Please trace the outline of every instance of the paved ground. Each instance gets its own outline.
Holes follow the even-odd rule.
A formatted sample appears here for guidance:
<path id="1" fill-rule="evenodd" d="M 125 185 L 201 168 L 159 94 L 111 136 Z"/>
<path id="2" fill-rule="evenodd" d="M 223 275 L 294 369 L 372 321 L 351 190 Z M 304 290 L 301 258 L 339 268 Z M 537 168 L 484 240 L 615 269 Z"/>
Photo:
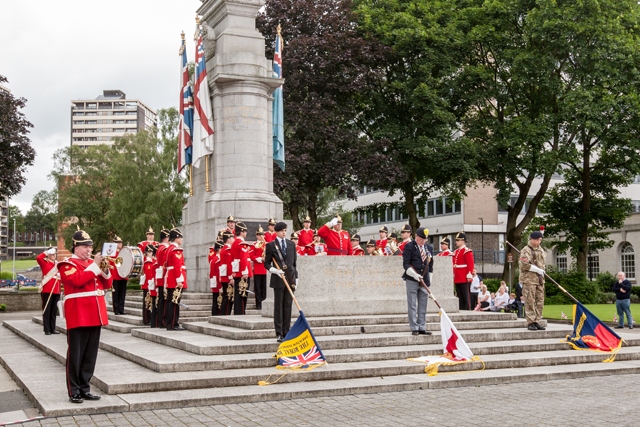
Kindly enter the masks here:
<path id="1" fill-rule="evenodd" d="M 305 426 L 395 426 L 475 426 L 500 425 L 527 426 L 638 426 L 640 417 L 638 403 L 640 391 L 640 375 L 596 377 L 581 379 L 472 387 L 376 394 L 367 394 L 247 404 L 220 405 L 178 409 L 102 414 L 102 415 L 49 418 L 18 424 L 22 426 L 136 426 L 258 426 L 273 427 L 286 425 Z M 13 387 L 6 381 L 13 382 L 0 371 L 0 390 Z M 12 410 L 21 409 L 15 405 L 32 407 L 28 401 L 12 405 Z M 24 314 L 14 318 L 30 318 L 32 314 Z M 0 319 L 8 320 L 8 315 L 3 314 Z"/>

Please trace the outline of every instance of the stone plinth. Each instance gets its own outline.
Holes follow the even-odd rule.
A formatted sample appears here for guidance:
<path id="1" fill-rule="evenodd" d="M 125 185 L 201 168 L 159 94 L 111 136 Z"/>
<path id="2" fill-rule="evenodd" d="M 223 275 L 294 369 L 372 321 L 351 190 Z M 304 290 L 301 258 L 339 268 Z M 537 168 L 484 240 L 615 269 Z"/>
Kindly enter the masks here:
<path id="1" fill-rule="evenodd" d="M 319 257 L 298 257 L 299 285 L 295 293 L 305 316 L 332 316 L 365 315 L 407 314 L 406 287 L 401 277 L 403 273 L 401 257 L 343 257 L 321 256 Z M 447 313 L 458 312 L 458 300 L 453 294 L 453 272 L 450 258 L 435 257 L 433 281 L 430 289 Z M 263 302 L 262 316 L 273 317 L 273 291 L 269 288 L 267 300 Z M 428 312 L 434 312 L 438 310 L 434 302 L 430 299 L 427 306 Z M 294 303 L 293 314 L 298 314 Z"/>

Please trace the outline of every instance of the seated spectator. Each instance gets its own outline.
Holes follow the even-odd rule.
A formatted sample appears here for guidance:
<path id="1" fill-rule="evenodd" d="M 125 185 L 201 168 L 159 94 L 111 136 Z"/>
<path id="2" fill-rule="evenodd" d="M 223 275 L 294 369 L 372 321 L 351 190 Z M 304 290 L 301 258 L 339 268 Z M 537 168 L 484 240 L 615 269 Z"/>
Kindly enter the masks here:
<path id="1" fill-rule="evenodd" d="M 503 281 L 494 300 L 492 311 L 498 312 L 506 308 L 507 308 L 509 300 L 509 296 L 506 292 L 506 287 Z"/>
<path id="2" fill-rule="evenodd" d="M 480 287 L 480 291 L 478 294 L 478 302 L 474 309 L 474 311 L 482 311 L 487 309 L 490 307 L 490 303 L 491 297 L 487 289 L 486 285 L 482 284 Z"/>

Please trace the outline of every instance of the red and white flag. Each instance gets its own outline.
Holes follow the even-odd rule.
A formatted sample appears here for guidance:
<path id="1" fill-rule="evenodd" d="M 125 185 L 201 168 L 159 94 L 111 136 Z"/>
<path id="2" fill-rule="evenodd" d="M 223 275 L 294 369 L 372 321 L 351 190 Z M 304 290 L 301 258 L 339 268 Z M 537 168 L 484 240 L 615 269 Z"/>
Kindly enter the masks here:
<path id="1" fill-rule="evenodd" d="M 204 52 L 202 33 L 199 27 L 197 29 L 196 47 L 195 70 L 195 81 L 193 99 L 194 118 L 193 123 L 192 137 L 193 151 L 193 163 L 194 167 L 198 167 L 201 159 L 207 155 L 213 153 L 214 144 L 213 115 L 206 68 L 206 62 Z"/>
<path id="2" fill-rule="evenodd" d="M 444 310 L 441 309 L 439 313 L 440 317 L 440 322 L 443 351 L 443 355 L 431 356 L 424 356 L 417 358 L 410 358 L 409 360 L 428 364 L 424 371 L 432 376 L 437 374 L 439 365 L 450 365 L 468 362 L 474 360 L 479 360 L 472 352 Z"/>

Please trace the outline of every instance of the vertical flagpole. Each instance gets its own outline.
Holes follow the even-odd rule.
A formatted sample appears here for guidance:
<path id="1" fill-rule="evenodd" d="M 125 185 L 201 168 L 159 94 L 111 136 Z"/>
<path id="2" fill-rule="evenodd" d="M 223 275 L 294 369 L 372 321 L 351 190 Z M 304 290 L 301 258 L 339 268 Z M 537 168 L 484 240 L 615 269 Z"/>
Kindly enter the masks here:
<path id="1" fill-rule="evenodd" d="M 206 191 L 208 192 L 210 191 L 209 176 L 209 155 L 206 155 L 205 158 L 205 170 L 206 176 L 205 174 L 206 180 L 205 178 L 206 184 Z"/>
<path id="2" fill-rule="evenodd" d="M 192 174 L 192 164 L 189 164 L 189 182 L 190 192 L 190 196 L 193 196 L 193 191 Z"/>

